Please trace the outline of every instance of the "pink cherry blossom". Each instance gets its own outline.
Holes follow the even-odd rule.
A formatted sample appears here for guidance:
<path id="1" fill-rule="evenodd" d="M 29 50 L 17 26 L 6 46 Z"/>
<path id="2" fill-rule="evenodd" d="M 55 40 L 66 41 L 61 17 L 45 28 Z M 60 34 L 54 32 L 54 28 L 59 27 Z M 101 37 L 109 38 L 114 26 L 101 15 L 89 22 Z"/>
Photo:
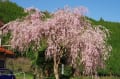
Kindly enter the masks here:
<path id="1" fill-rule="evenodd" d="M 90 23 L 84 16 L 85 9 L 82 7 L 83 8 L 67 9 L 62 9 L 55 12 L 53 14 L 52 18 L 50 18 L 45 21 L 42 20 L 42 16 L 45 16 L 41 12 L 35 9 L 34 12 L 29 14 L 28 16 L 21 20 L 21 19 L 16 20 L 6 24 L 7 28 L 3 30 L 11 31 L 11 39 L 10 44 L 11 44 L 13 48 L 17 48 L 21 51 L 26 50 L 29 46 L 32 41 L 32 43 L 34 42 L 35 47 L 40 47 L 40 45 L 41 39 L 45 37 L 47 40 L 47 49 L 45 53 L 46 53 L 46 58 L 50 58 L 57 59 L 53 62 L 59 64 L 60 62 L 60 60 L 65 52 L 63 49 L 64 47 L 66 51 L 67 50 L 68 59 L 70 62 L 72 66 L 76 67 L 77 65 L 77 63 L 82 63 L 84 66 L 84 74 L 91 74 L 96 72 L 97 68 L 97 67 L 101 66 L 108 57 L 109 56 L 109 52 L 111 49 L 112 48 L 108 45 L 106 43 L 108 35 L 109 34 L 107 29 L 102 26 L 98 25 L 100 26 L 93 27 Z M 78 60 L 80 57 L 80 62 L 77 62 L 77 58 Z M 30 10 L 29 9 L 25 11 L 32 11 Z M 35 50 L 38 48 L 34 48 Z"/>

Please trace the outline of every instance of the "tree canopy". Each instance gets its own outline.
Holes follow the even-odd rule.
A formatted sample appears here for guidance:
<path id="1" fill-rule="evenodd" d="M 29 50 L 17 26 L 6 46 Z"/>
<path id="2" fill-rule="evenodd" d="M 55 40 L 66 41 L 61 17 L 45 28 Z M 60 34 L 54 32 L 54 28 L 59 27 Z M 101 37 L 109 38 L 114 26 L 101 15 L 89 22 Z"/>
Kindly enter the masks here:
<path id="1" fill-rule="evenodd" d="M 22 20 L 16 20 L 7 24 L 6 23 L 7 28 L 3 30 L 10 31 L 11 31 L 11 40 L 10 42 L 13 48 L 16 48 L 20 50 L 21 51 L 23 51 L 29 48 L 30 44 L 34 45 L 33 46 L 33 51 L 37 51 L 41 46 L 40 45 L 41 40 L 44 38 L 46 39 L 47 45 L 46 54 L 46 58 L 53 58 L 54 64 L 54 72 L 56 79 L 59 79 L 58 70 L 61 58 L 65 52 L 66 54 L 67 52 L 68 62 L 74 67 L 76 67 L 79 59 L 79 63 L 84 65 L 84 72 L 82 73 L 89 75 L 95 73 L 97 73 L 97 71 L 96 71 L 98 67 L 103 66 L 104 62 L 108 57 L 109 56 L 108 52 L 112 49 L 111 48 L 106 42 L 109 35 L 108 30 L 102 26 L 98 25 L 100 26 L 93 27 L 88 20 L 84 17 L 80 8 L 71 9 L 67 8 L 60 10 L 59 10 L 54 13 L 53 12 L 52 18 L 50 18 L 44 21 L 42 19 L 44 15 L 43 13 L 36 9 L 31 9 L 31 8 L 26 10 L 27 12 L 31 12 L 32 11 L 29 16 L 26 17 Z M 16 27 L 17 25 L 17 29 Z"/>

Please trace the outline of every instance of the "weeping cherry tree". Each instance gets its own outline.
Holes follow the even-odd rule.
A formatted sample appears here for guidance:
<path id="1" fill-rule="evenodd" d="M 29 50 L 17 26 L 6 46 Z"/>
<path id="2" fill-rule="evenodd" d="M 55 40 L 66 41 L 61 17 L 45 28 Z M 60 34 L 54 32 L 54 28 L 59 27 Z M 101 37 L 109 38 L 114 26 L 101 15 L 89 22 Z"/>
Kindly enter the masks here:
<path id="1" fill-rule="evenodd" d="M 20 19 L 10 22 L 4 26 L 8 26 L 3 30 L 5 33 L 9 31 L 11 32 L 11 36 L 10 43 L 14 49 L 15 47 L 21 51 L 23 51 L 29 48 L 29 46 L 32 42 L 33 46 L 32 51 L 37 51 L 40 47 L 40 43 L 43 37 L 44 39 L 45 37 L 47 44 L 47 48 L 45 52 L 46 59 L 50 59 L 52 58 L 54 62 L 54 70 L 55 78 L 58 79 L 59 79 L 59 65 L 64 53 L 66 53 L 67 57 L 67 61 L 69 61 L 70 65 L 76 68 L 78 63 L 84 65 L 83 74 L 88 75 L 98 74 L 97 73 L 97 68 L 100 67 L 104 66 L 104 62 L 109 56 L 109 52 L 111 49 L 111 48 L 107 43 L 107 39 L 109 35 L 108 30 L 102 26 L 101 25 L 97 26 L 93 26 L 85 17 L 84 14 L 86 11 L 87 10 L 83 7 L 79 7 L 81 8 L 73 8 L 75 9 L 66 8 L 59 10 L 53 13 L 51 18 L 48 19 L 44 21 L 43 22 L 42 17 L 45 15 L 36 9 L 27 9 L 26 11 L 28 12 L 35 11 L 31 13 L 28 16 L 21 20 L 22 19 Z M 80 61 L 78 62 L 77 60 L 79 59 Z"/>

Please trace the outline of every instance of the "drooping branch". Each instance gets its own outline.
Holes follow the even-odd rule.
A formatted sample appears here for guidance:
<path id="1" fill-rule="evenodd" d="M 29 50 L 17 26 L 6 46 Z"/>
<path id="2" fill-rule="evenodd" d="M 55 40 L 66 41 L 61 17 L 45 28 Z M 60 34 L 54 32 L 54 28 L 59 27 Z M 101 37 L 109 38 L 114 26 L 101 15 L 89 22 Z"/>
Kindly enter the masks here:
<path id="1" fill-rule="evenodd" d="M 103 26 L 99 26 L 93 27 L 90 23 L 83 15 L 80 10 L 82 9 L 67 9 L 63 9 L 61 10 L 56 11 L 58 12 L 53 13 L 53 17 L 46 20 L 47 21 L 42 21 L 41 17 L 45 15 L 41 13 L 38 11 L 34 10 L 34 12 L 29 15 L 22 20 L 17 20 L 12 22 L 6 25 L 9 26 L 4 30 L 10 30 L 12 35 L 11 37 L 11 41 L 10 42 L 13 48 L 19 48 L 19 50 L 24 51 L 22 50 L 27 49 L 30 44 L 30 43 L 34 43 L 35 47 L 35 48 L 32 49 L 37 49 L 36 47 L 40 48 L 40 44 L 41 38 L 46 37 L 47 41 L 47 43 L 46 58 L 55 58 L 55 61 L 58 65 L 64 51 L 60 48 L 62 47 L 66 48 L 68 56 L 68 60 L 69 58 L 71 62 L 71 65 L 76 66 L 77 63 L 82 63 L 84 66 L 84 74 L 91 74 L 96 72 L 97 67 L 101 66 L 107 58 L 110 47 L 106 43 L 107 36 L 108 32 L 107 31 Z M 77 62 L 77 60 L 80 56 L 78 55 L 81 55 L 81 59 L 80 62 Z"/>

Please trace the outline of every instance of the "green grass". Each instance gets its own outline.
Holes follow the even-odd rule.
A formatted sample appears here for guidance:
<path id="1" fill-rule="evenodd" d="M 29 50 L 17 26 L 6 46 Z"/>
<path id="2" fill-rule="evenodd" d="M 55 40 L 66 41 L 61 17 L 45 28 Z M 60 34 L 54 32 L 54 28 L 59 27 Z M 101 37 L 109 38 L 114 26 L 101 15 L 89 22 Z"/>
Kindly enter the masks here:
<path id="1" fill-rule="evenodd" d="M 15 74 L 16 78 L 17 79 L 33 79 L 33 75 L 32 74 L 28 74 L 24 73 L 26 74 L 21 73 L 17 73 L 17 75 L 15 72 L 16 76 Z"/>

